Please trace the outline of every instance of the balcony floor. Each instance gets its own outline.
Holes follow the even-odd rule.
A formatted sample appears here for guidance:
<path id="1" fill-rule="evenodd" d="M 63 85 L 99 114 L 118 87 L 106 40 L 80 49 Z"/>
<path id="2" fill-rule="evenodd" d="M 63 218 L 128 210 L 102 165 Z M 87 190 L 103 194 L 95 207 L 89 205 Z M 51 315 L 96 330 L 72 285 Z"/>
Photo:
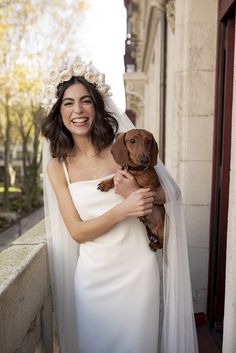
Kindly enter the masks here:
<path id="1" fill-rule="evenodd" d="M 212 333 L 207 328 L 203 327 L 199 327 L 197 328 L 197 332 L 199 347 L 199 353 L 221 353 L 221 351 L 217 345 L 214 338 L 213 337 Z"/>

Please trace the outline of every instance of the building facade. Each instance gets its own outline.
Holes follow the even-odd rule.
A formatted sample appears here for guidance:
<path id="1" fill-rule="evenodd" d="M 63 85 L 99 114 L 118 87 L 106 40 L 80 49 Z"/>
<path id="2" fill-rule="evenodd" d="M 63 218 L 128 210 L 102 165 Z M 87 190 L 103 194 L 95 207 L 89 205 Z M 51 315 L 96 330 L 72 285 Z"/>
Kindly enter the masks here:
<path id="1" fill-rule="evenodd" d="M 159 143 L 160 156 L 182 190 L 186 220 L 194 306 L 196 317 L 202 317 L 218 335 L 223 335 L 223 353 L 236 353 L 236 339 L 233 334 L 236 330 L 236 238 L 234 231 L 236 224 L 236 149 L 236 115 L 235 101 L 236 87 L 234 50 L 235 46 L 235 1 L 231 0 L 125 0 L 127 12 L 127 32 L 125 62 L 126 71 L 124 75 L 127 107 L 127 113 L 138 127 L 151 130 Z"/>

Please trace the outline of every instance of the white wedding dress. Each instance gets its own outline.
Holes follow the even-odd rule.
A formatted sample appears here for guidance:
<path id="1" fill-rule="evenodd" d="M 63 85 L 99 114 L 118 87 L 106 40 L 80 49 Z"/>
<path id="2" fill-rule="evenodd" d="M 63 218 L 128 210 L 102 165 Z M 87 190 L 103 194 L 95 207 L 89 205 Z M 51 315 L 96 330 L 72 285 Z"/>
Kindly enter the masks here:
<path id="1" fill-rule="evenodd" d="M 158 353 L 198 353 L 198 347 L 192 300 L 192 295 L 184 214 L 180 189 L 159 159 L 155 169 L 166 196 L 165 210 L 166 212 L 164 245 L 160 258 L 161 279 L 159 296 L 159 273 L 155 254 L 149 249 L 145 227 L 135 218 L 129 219 L 115 226 L 107 233 L 93 241 L 80 245 L 71 238 L 61 216 L 54 193 L 47 175 L 47 165 L 51 158 L 50 143 L 44 138 L 43 151 L 44 196 L 45 219 L 54 309 L 62 353 L 156 353 L 158 344 Z M 77 209 L 84 220 L 98 215 L 117 204 L 122 199 L 111 190 L 106 194 L 95 189 L 100 179 L 69 184 L 69 188 Z M 115 104 L 111 97 L 106 97 L 104 101 L 106 111 L 112 112 L 119 124 L 119 132 L 124 132 L 134 128 L 130 120 Z M 76 331 L 76 320 L 79 324 Z M 159 311 L 159 297 L 161 302 Z M 158 327 L 160 332 L 158 341 Z M 77 312 L 74 311 L 77 303 Z M 79 349 L 77 342 L 79 336 Z M 74 279 L 76 292 L 74 290 Z"/>
<path id="2" fill-rule="evenodd" d="M 80 254 L 75 274 L 75 290 L 78 344 L 78 353 L 157 353 L 159 317 L 159 271 L 155 253 L 149 249 L 145 226 L 135 217 L 130 217 L 114 226 L 106 233 L 92 241 L 87 242 L 80 245 Z M 97 184 L 108 177 L 93 180 L 70 183 L 65 164 L 64 168 L 71 195 L 76 208 L 83 220 L 88 220 L 101 215 L 122 201 L 121 196 L 117 195 L 113 189 L 107 192 L 97 191 Z"/>

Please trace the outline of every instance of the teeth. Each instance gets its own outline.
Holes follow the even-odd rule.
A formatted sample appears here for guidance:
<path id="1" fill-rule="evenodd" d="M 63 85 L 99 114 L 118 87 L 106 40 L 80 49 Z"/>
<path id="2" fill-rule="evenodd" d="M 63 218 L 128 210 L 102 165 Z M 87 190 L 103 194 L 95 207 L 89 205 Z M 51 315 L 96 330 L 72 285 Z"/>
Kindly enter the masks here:
<path id="1" fill-rule="evenodd" d="M 71 122 L 76 123 L 82 123 L 87 121 L 87 118 L 75 118 L 71 120 L 73 121 Z"/>

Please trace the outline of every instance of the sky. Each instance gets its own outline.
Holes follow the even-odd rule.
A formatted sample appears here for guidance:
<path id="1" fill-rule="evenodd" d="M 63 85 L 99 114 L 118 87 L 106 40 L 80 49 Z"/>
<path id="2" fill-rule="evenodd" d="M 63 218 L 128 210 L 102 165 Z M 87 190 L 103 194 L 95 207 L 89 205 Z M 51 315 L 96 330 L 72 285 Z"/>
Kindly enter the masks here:
<path id="1" fill-rule="evenodd" d="M 5 15 L 7 20 L 12 21 L 12 30 L 15 36 L 13 41 L 9 43 L 10 50 L 8 56 L 9 62 L 21 66 L 29 67 L 30 77 L 34 76 L 35 81 L 39 79 L 43 82 L 50 70 L 58 66 L 58 60 L 69 59 L 80 55 L 83 60 L 87 62 L 91 60 L 96 68 L 106 76 L 106 83 L 110 85 L 113 98 L 121 110 L 125 111 L 125 97 L 123 75 L 125 70 L 124 65 L 125 42 L 126 36 L 126 11 L 123 0 L 60 0 L 56 1 L 46 0 L 46 6 L 42 14 L 38 16 L 33 13 L 29 12 L 28 18 L 28 22 L 26 23 L 27 31 L 22 34 L 22 23 L 24 23 L 24 13 L 18 5 L 19 14 L 21 21 L 19 27 L 14 26 L 14 21 L 17 21 L 17 3 L 13 6 L 14 16 Z M 18 41 L 17 35 L 21 35 L 21 40 Z M 30 21 L 32 16 L 32 26 Z M 37 0 L 30 0 L 33 2 Z"/>
<path id="2" fill-rule="evenodd" d="M 126 11 L 123 0 L 87 0 L 88 4 L 84 14 L 84 18 L 82 22 L 80 37 L 82 41 L 81 45 L 82 45 L 81 51 L 86 60 L 92 60 L 95 67 L 106 75 L 106 83 L 110 85 L 114 100 L 121 109 L 125 111 L 125 99 L 123 78 L 124 68 L 124 60 L 126 32 Z"/>

